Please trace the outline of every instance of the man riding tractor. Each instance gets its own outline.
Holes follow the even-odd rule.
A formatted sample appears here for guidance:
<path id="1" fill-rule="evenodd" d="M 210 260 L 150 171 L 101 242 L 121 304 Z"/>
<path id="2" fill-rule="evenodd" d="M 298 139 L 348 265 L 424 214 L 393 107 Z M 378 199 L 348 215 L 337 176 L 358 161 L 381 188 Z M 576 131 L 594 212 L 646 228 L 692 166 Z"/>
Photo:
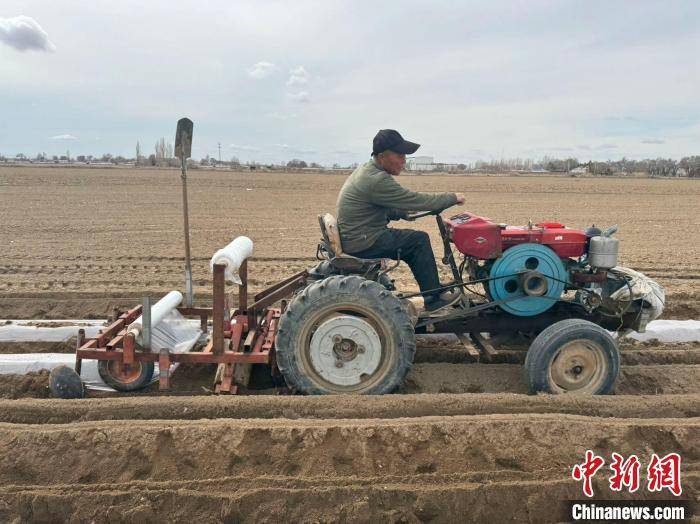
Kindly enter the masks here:
<path id="1" fill-rule="evenodd" d="M 408 218 L 407 211 L 435 211 L 465 202 L 463 193 L 431 193 L 413 192 L 401 186 L 393 177 L 399 175 L 406 162 L 406 154 L 413 154 L 421 145 L 405 140 L 396 130 L 386 129 L 378 131 L 373 141 L 372 158 L 353 172 L 345 182 L 338 196 L 337 205 L 338 210 L 337 223 L 343 249 L 346 253 L 359 258 L 389 258 L 395 260 L 404 260 L 409 266 L 423 295 L 426 310 L 432 312 L 456 303 L 461 298 L 461 290 L 429 292 L 441 288 L 437 267 L 428 234 L 423 231 L 387 228 L 388 221 Z"/>

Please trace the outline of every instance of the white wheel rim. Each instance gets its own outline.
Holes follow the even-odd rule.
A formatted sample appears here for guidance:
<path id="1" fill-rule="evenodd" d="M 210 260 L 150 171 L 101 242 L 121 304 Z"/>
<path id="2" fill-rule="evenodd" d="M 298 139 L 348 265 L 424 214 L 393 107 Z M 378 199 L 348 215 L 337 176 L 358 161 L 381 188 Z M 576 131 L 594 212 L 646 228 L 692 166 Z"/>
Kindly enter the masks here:
<path id="1" fill-rule="evenodd" d="M 373 326 L 362 318 L 346 315 L 338 315 L 326 321 L 318 327 L 311 338 L 309 350 L 310 361 L 316 373 L 325 380 L 335 385 L 344 386 L 354 386 L 363 382 L 373 375 L 379 367 L 381 362 L 381 340 Z"/>
<path id="2" fill-rule="evenodd" d="M 554 390 L 560 393 L 581 394 L 595 394 L 605 380 L 608 366 L 601 346 L 592 340 L 582 339 L 577 339 L 564 344 L 555 355 L 550 367 L 550 380 Z"/>

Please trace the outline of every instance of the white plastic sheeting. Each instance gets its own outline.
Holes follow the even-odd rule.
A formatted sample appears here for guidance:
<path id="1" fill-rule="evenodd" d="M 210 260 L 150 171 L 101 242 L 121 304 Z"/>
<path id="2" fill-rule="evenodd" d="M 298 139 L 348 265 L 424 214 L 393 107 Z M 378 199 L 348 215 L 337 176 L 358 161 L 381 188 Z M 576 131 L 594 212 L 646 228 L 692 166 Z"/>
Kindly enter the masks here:
<path id="1" fill-rule="evenodd" d="M 202 333 L 200 326 L 200 321 L 187 319 L 182 316 L 177 310 L 171 310 L 168 314 L 163 317 L 157 326 L 153 327 L 151 345 L 153 351 L 158 351 L 165 348 L 169 349 L 173 352 L 177 353 L 189 351 L 195 344 Z"/>
<path id="2" fill-rule="evenodd" d="M 174 352 L 185 352 L 192 349 L 202 334 L 199 321 L 186 319 L 177 310 L 170 310 L 152 330 L 152 348 L 155 352 L 162 348 L 167 348 Z M 51 370 L 62 365 L 73 367 L 75 363 L 75 353 L 26 353 L 24 354 L 0 354 L 0 374 L 22 374 L 43 369 Z M 103 382 L 97 370 L 97 360 L 86 360 L 82 360 L 81 378 L 89 389 L 108 391 L 115 391 Z M 57 340 L 64 340 L 77 335 L 79 325 L 69 327 L 41 328 L 42 332 L 46 330 L 60 331 L 65 338 Z M 14 326 L 15 330 L 19 330 L 26 337 L 19 341 L 45 341 L 48 334 L 43 334 L 43 339 L 26 338 L 27 333 L 22 331 L 30 326 Z M 152 382 L 157 381 L 159 371 L 158 364 L 156 361 Z M 18 336 L 16 332 L 11 340 L 15 342 Z M 98 327 L 94 326 L 95 333 L 91 336 L 96 336 Z M 171 372 L 176 368 L 175 363 L 171 368 Z M 66 329 L 72 330 L 66 334 Z M 80 327 L 86 328 L 83 323 Z"/>
<path id="3" fill-rule="evenodd" d="M 646 332 L 642 333 L 632 332 L 626 336 L 630 338 L 641 341 L 646 341 L 656 339 L 662 342 L 668 343 L 673 342 L 696 342 L 700 341 L 700 321 L 696 320 L 656 320 L 651 322 L 647 325 Z"/>
<path id="4" fill-rule="evenodd" d="M 151 307 L 151 322 L 152 332 L 163 320 L 171 312 L 182 302 L 182 294 L 177 291 L 171 291 L 162 298 Z M 138 343 L 142 345 L 143 317 L 139 316 L 136 320 L 129 325 L 128 332 L 134 334 Z"/>
<path id="5" fill-rule="evenodd" d="M 615 267 L 609 272 L 627 278 L 629 285 L 624 285 L 609 296 L 614 301 L 628 302 L 631 300 L 642 300 L 648 304 L 650 312 L 648 316 L 649 320 L 652 321 L 659 317 L 663 311 L 665 303 L 665 293 L 663 287 L 655 281 L 642 273 L 625 267 Z"/>
<path id="6" fill-rule="evenodd" d="M 40 324 L 44 325 L 49 324 L 60 324 L 82 326 L 94 326 L 106 324 L 109 320 L 105 319 L 0 319 L 0 325 L 4 324 L 27 325 L 35 325 Z"/>
<path id="7" fill-rule="evenodd" d="M 212 272 L 214 264 L 226 265 L 225 276 L 227 281 L 240 285 L 242 282 L 238 273 L 240 267 L 244 260 L 251 256 L 253 251 L 253 243 L 250 238 L 243 236 L 239 236 L 226 246 L 215 253 L 211 260 L 210 265 Z"/>
<path id="8" fill-rule="evenodd" d="M 36 372 L 45 369 L 50 370 L 63 365 L 73 368 L 75 364 L 75 355 L 63 353 L 49 353 L 33 354 L 30 353 L 26 354 L 0 354 L 0 374 L 25 374 L 31 372 Z M 101 378 L 97 369 L 97 360 L 83 360 L 81 370 L 81 378 L 87 388 L 90 389 L 104 391 L 114 391 L 112 387 L 107 386 Z M 157 380 L 157 368 L 153 378 Z"/>
<path id="9" fill-rule="evenodd" d="M 35 320 L 9 320 L 0 322 L 0 342 L 63 342 L 77 336 L 80 328 L 85 329 L 86 337 L 90 338 L 98 336 L 98 331 L 108 325 L 108 320 L 57 320 L 53 321 Z M 201 333 L 199 320 L 183 318 L 177 311 L 173 311 L 164 317 L 167 321 L 159 330 L 154 330 L 152 336 L 152 347 L 159 349 L 164 347 L 173 348 L 176 346 L 171 344 L 175 339 L 188 341 L 196 333 Z M 46 324 L 60 324 L 55 327 L 46 326 Z M 37 326 L 31 324 L 42 324 Z M 63 325 L 69 323 L 73 325 Z"/>
<path id="10" fill-rule="evenodd" d="M 59 342 L 66 341 L 77 335 L 80 328 L 85 329 L 86 337 L 93 337 L 97 336 L 99 329 L 105 327 L 104 321 L 97 321 L 93 324 L 79 323 L 65 326 L 61 325 L 54 327 L 28 325 L 25 323 L 14 323 L 20 321 L 12 321 L 12 323 L 0 325 L 0 342 Z M 75 321 L 66 321 L 69 322 L 77 322 Z M 31 321 L 36 323 L 39 321 Z M 44 320 L 40 323 L 44 324 Z"/>

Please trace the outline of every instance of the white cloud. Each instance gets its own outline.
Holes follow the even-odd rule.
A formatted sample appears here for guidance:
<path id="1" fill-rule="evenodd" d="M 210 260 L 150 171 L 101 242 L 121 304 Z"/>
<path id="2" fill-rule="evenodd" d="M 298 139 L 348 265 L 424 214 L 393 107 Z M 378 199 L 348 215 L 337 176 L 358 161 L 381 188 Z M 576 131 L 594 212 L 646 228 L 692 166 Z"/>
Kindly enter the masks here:
<path id="1" fill-rule="evenodd" d="M 310 96 L 308 92 L 304 91 L 301 91 L 297 93 L 289 93 L 288 96 L 291 100 L 302 103 L 306 103 L 310 102 Z"/>
<path id="2" fill-rule="evenodd" d="M 287 82 L 287 86 L 303 85 L 307 85 L 310 80 L 310 75 L 304 67 L 300 65 L 290 71 L 290 76 Z"/>
<path id="3" fill-rule="evenodd" d="M 296 118 L 299 116 L 295 113 L 287 113 L 271 112 L 264 115 L 268 118 L 279 120 L 283 120 L 282 121 Z"/>
<path id="4" fill-rule="evenodd" d="M 252 151 L 250 152 L 260 151 L 260 149 L 256 147 L 253 146 L 234 144 L 233 143 L 229 145 L 229 147 L 235 150 L 246 151 Z"/>
<path id="5" fill-rule="evenodd" d="M 272 74 L 276 69 L 275 64 L 266 61 L 262 61 L 255 64 L 250 68 L 248 70 L 248 75 L 253 78 L 257 79 L 261 79 L 266 77 Z"/>
<path id="6" fill-rule="evenodd" d="M 51 140 L 77 140 L 77 137 L 74 136 L 70 134 L 62 134 L 58 135 L 55 135 L 50 137 Z"/>
<path id="7" fill-rule="evenodd" d="M 700 141 L 700 68 L 691 67 L 700 43 L 700 1 L 678 0 L 670 10 L 664 3 L 575 3 L 543 1 L 516 4 L 507 10 L 500 3 L 448 2 L 411 2 L 411 9 L 401 11 L 379 3 L 370 18 L 352 2 L 262 2 L 251 0 L 201 2 L 181 9 L 163 9 L 162 2 L 142 2 L 134 18 L 132 2 L 28 2 L 24 0 L 3 0 L 0 18 L 23 14 L 35 17 L 61 51 L 47 57 L 42 52 L 20 52 L 8 44 L 8 20 L 3 20 L 0 44 L 0 98 L 4 119 L 15 123 L 0 147 L 6 151 L 39 150 L 45 142 L 54 146 L 53 154 L 79 146 L 79 153 L 133 155 L 133 136 L 148 144 L 169 132 L 174 106 L 186 108 L 200 130 L 193 144 L 194 157 L 203 157 L 219 140 L 231 155 L 254 156 L 260 161 L 289 159 L 291 151 L 267 146 L 282 141 L 318 151 L 318 161 L 335 162 L 333 150 L 350 150 L 347 161 L 361 161 L 368 155 L 376 129 L 394 127 L 439 161 L 456 156 L 465 160 L 555 154 L 589 158 L 661 156 L 679 158 L 691 153 Z M 395 34 L 383 30 L 389 23 L 409 34 L 388 64 L 367 60 L 374 50 L 395 45 Z M 199 44 L 172 52 L 172 33 L 185 31 Z M 47 132 L 66 133 L 65 126 L 81 134 L 78 141 L 48 140 Z M 172 82 L 171 73 L 184 65 L 197 82 Z M 227 147 L 233 142 L 262 149 L 254 153 Z M 110 129 L 101 142 L 84 129 Z M 173 31 L 153 31 L 154 19 Z M 43 131 L 36 118 L 55 123 Z M 138 100 L 123 97 L 124 92 L 139 92 Z M 147 49 L 145 53 L 125 53 L 124 49 Z M 576 148 L 548 152 L 547 146 Z M 651 139 L 664 139 L 664 144 L 643 144 Z M 608 142 L 618 148 L 597 149 Z M 636 31 L 619 31 L 628 25 Z"/>
<path id="8" fill-rule="evenodd" d="M 281 144 L 273 144 L 273 147 L 279 148 L 289 152 L 301 154 L 316 154 L 318 151 L 314 149 L 309 149 L 292 146 L 288 144 L 283 143 Z"/>
<path id="9" fill-rule="evenodd" d="M 56 49 L 55 45 L 49 40 L 48 35 L 36 21 L 30 17 L 21 15 L 13 18 L 0 18 L 0 41 L 17 50 L 22 51 L 35 50 L 39 51 L 52 52 Z"/>
<path id="10" fill-rule="evenodd" d="M 642 143 L 645 144 L 664 144 L 665 142 L 665 140 L 659 139 L 645 139 L 647 140 L 642 140 Z"/>

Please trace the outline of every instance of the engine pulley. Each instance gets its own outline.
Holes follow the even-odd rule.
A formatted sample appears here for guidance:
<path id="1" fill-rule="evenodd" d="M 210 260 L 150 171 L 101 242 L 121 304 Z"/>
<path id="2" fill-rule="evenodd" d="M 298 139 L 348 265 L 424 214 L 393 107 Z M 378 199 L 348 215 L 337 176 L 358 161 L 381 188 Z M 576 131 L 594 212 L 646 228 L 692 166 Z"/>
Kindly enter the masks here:
<path id="1" fill-rule="evenodd" d="M 515 246 L 508 249 L 494 263 L 490 270 L 489 293 L 494 301 L 512 299 L 498 307 L 516 316 L 533 316 L 544 312 L 551 308 L 563 293 L 568 276 L 564 263 L 552 249 L 538 244 L 529 243 Z M 523 298 L 513 298 L 519 296 Z"/>

